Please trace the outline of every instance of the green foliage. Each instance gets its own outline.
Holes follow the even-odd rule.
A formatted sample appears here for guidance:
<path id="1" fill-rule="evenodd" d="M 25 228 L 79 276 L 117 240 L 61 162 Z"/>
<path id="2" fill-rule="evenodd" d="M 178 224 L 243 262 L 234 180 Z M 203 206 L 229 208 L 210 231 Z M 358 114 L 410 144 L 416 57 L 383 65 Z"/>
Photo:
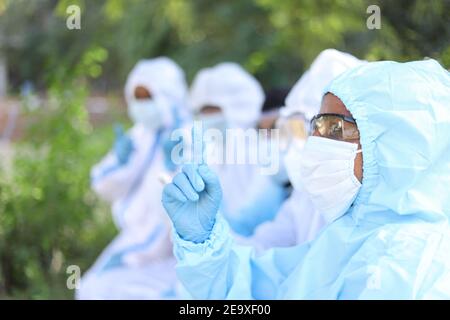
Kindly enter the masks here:
<path id="1" fill-rule="evenodd" d="M 94 134 L 84 105 L 88 93 L 83 76 L 92 74 L 93 67 L 101 60 L 98 47 L 86 52 L 81 61 L 69 74 L 78 75 L 74 78 L 67 77 L 49 87 L 49 104 L 29 114 L 32 123 L 25 133 L 24 141 L 14 145 L 15 156 L 11 173 L 0 172 L 0 296 L 30 298 L 69 298 L 74 293 L 66 288 L 66 268 L 70 265 L 78 265 L 84 272 L 102 249 L 113 236 L 114 232 L 108 208 L 99 202 L 89 190 L 89 172 L 91 167 L 106 150 L 110 139 Z"/>
<path id="2" fill-rule="evenodd" d="M 140 58 L 167 54 L 179 62 L 191 79 L 200 68 L 227 60 L 235 61 L 242 64 L 259 78 L 265 87 L 292 85 L 320 51 L 332 47 L 352 53 L 361 58 L 372 60 L 381 59 L 406 60 L 433 57 L 447 63 L 444 56 L 449 45 L 450 33 L 450 0 L 425 1 L 421 0 L 283 0 L 258 0 L 240 1 L 218 0 L 100 0 L 96 1 L 42 0 L 31 1 L 7 1 L 6 9 L 0 12 L 0 33 L 19 37 L 20 46 L 5 47 L 14 85 L 18 85 L 25 79 L 31 79 L 43 87 L 55 79 L 49 79 L 56 69 L 74 66 L 86 50 L 95 46 L 106 49 L 109 59 L 104 63 L 101 77 L 94 81 L 94 87 L 104 89 L 120 89 L 128 72 Z M 71 31 L 65 27 L 65 8 L 70 4 L 79 4 L 82 10 L 81 30 Z M 382 30 L 370 30 L 366 29 L 367 6 L 377 4 L 381 10 Z"/>

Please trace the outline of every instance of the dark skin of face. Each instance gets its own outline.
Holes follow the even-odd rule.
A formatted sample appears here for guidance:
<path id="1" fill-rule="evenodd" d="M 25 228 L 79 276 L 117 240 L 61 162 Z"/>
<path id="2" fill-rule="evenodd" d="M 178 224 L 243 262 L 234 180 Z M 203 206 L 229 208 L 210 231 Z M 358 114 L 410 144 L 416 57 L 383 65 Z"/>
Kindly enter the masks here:
<path id="1" fill-rule="evenodd" d="M 151 99 L 152 97 L 152 96 L 151 92 L 144 87 L 142 86 L 137 86 L 135 89 L 134 94 L 136 99 L 138 100 Z"/>
<path id="2" fill-rule="evenodd" d="M 221 108 L 214 106 L 208 105 L 203 107 L 202 108 L 200 111 L 201 114 L 208 115 L 220 113 L 222 112 Z"/>
<path id="3" fill-rule="evenodd" d="M 321 107 L 319 113 L 334 113 L 352 117 L 351 113 L 347 109 L 341 100 L 337 97 L 331 93 L 327 93 L 324 97 L 322 101 Z M 362 182 L 363 174 L 363 157 L 362 153 L 357 153 L 354 164 L 354 174 L 360 182 Z M 357 143 L 358 145 L 358 149 L 362 148 L 361 147 L 359 139 L 357 140 L 349 140 L 346 142 Z"/>

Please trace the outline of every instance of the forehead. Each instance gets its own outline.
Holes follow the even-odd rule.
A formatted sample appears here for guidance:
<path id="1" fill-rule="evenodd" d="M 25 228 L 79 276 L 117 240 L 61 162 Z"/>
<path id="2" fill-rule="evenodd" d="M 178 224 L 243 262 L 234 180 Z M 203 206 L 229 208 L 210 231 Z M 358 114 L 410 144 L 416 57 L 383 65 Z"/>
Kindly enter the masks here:
<path id="1" fill-rule="evenodd" d="M 135 87 L 134 93 L 135 97 L 140 98 L 152 97 L 151 96 L 151 91 L 145 87 L 140 85 L 139 85 Z"/>
<path id="2" fill-rule="evenodd" d="M 222 112 L 222 109 L 220 107 L 212 105 L 206 105 L 201 108 L 200 113 L 206 114 L 210 114 Z"/>
<path id="3" fill-rule="evenodd" d="M 351 114 L 340 99 L 334 95 L 330 93 L 328 93 L 323 97 L 320 112 L 321 113 L 332 113 L 341 114 L 347 116 L 351 116 Z"/>

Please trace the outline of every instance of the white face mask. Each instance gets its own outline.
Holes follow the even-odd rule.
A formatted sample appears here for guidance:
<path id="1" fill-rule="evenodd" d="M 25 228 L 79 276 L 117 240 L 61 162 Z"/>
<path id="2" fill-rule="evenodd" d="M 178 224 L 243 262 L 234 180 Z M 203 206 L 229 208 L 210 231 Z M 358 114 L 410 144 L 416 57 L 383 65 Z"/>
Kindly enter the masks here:
<path id="1" fill-rule="evenodd" d="M 139 123 L 143 125 L 150 130 L 155 130 L 161 127 L 162 123 L 162 116 L 161 111 L 159 104 L 155 100 L 151 99 L 145 99 L 141 100 L 133 100 L 130 104 L 128 110 L 129 117 L 131 118 L 134 123 Z"/>
<path id="2" fill-rule="evenodd" d="M 346 213 L 354 201 L 361 186 L 361 184 L 354 174 L 354 161 L 357 153 L 362 152 L 358 148 L 357 144 L 320 137 L 310 136 L 305 144 L 300 162 L 300 171 L 303 190 L 309 195 L 311 200 L 315 207 L 328 223 L 332 222 Z"/>
<path id="3" fill-rule="evenodd" d="M 302 152 L 305 141 L 300 139 L 296 139 L 291 142 L 287 151 L 283 158 L 283 163 L 289 179 L 294 189 L 299 190 L 301 189 L 301 182 L 302 178 L 300 172 L 300 160 L 302 156 Z"/>
<path id="4" fill-rule="evenodd" d="M 224 135 L 227 127 L 227 123 L 225 118 L 223 114 L 221 113 L 216 113 L 214 114 L 202 114 L 198 116 L 198 121 L 202 121 L 203 129 L 204 131 L 210 129 L 216 129 L 220 130 Z"/>

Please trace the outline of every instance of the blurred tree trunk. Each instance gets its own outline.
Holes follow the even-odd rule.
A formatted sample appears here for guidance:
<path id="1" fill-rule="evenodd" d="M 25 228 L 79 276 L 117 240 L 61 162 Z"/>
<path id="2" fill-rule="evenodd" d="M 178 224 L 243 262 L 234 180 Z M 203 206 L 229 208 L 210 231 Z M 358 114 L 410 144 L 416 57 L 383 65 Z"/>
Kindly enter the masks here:
<path id="1" fill-rule="evenodd" d="M 8 86 L 7 67 L 6 58 L 0 50 L 0 99 L 5 98 L 7 93 Z"/>

